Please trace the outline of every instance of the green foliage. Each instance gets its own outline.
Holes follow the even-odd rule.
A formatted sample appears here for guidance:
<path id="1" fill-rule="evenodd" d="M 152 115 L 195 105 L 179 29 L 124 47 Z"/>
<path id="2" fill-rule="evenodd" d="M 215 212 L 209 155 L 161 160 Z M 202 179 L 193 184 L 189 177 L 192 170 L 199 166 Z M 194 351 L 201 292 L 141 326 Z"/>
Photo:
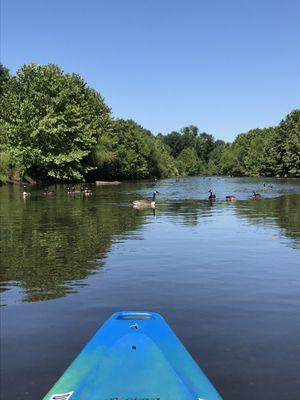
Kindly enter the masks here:
<path id="1" fill-rule="evenodd" d="M 8 155 L 2 163 L 2 179 L 7 176 L 7 168 L 17 165 L 21 175 L 29 175 L 40 180 L 55 180 L 55 181 L 109 178 L 138 179 L 152 176 L 167 177 L 176 173 L 174 161 L 162 140 L 156 137 L 133 121 L 111 120 L 110 111 L 99 94 L 87 86 L 77 74 L 66 74 L 58 67 L 54 65 L 38 66 L 33 63 L 22 67 L 15 76 L 10 76 L 8 70 L 1 65 L 0 72 L 1 93 L 0 100 L 0 150 L 5 150 Z"/>
<path id="2" fill-rule="evenodd" d="M 206 133 L 202 133 L 197 137 L 195 139 L 195 148 L 198 156 L 200 160 L 202 160 L 207 163 L 209 161 L 211 153 L 214 149 L 215 148 L 215 144 L 214 137 L 211 135 Z"/>
<path id="3" fill-rule="evenodd" d="M 215 141 L 213 136 L 204 132 L 199 134 L 199 129 L 194 125 L 182 128 L 179 132 L 172 132 L 165 136 L 160 136 L 169 150 L 170 155 L 175 158 L 175 162 L 179 173 L 185 175 L 194 175 L 198 174 L 209 175 L 217 174 L 219 170 L 219 166 L 218 166 L 225 143 L 222 141 Z"/>
<path id="4" fill-rule="evenodd" d="M 281 174 L 289 176 L 300 176 L 300 109 L 292 112 L 281 122 L 277 130 L 277 137 L 276 144 L 278 157 L 277 160 L 280 166 L 282 166 Z"/>
<path id="5" fill-rule="evenodd" d="M 8 153 L 4 151 L 0 151 L 0 184 L 6 183 L 9 177 L 10 163 L 10 157 Z"/>
<path id="6" fill-rule="evenodd" d="M 212 175 L 223 174 L 237 176 L 247 175 L 252 176 L 300 176 L 300 110 L 294 110 L 276 127 L 261 129 L 255 129 L 237 136 L 233 143 L 227 144 L 221 140 L 215 140 L 213 136 L 204 132 L 200 133 L 196 126 L 191 125 L 165 135 L 155 136 L 132 120 L 111 120 L 110 111 L 100 94 L 88 86 L 79 75 L 65 73 L 57 66 L 52 64 L 41 66 L 30 64 L 22 66 L 15 76 L 11 76 L 7 68 L 0 64 L 0 182 L 5 182 L 12 177 L 28 175 L 38 180 L 72 181 L 88 179 L 137 179 L 153 177 L 166 177 L 177 174 L 188 175 Z"/>
<path id="7" fill-rule="evenodd" d="M 126 120 L 120 119 L 112 122 L 112 127 L 111 131 L 104 134 L 99 139 L 94 156 L 93 161 L 97 166 L 97 170 L 92 174 L 103 177 L 130 179 L 146 178 L 152 176 L 161 177 L 165 177 L 169 176 L 175 172 L 175 166 L 172 158 L 168 153 L 161 141 L 153 136 L 150 131 L 146 130 L 135 122 L 131 120 Z"/>
<path id="8" fill-rule="evenodd" d="M 217 165 L 213 159 L 210 159 L 207 164 L 206 171 L 205 169 L 205 174 L 210 176 L 217 175 L 218 175 L 219 170 Z"/>
<path id="9" fill-rule="evenodd" d="M 92 166 L 87 164 L 86 160 L 101 133 L 106 130 L 109 123 L 109 110 L 100 95 L 86 85 L 82 78 L 75 74 L 65 74 L 60 68 L 55 65 L 38 66 L 33 63 L 22 67 L 15 77 L 10 77 L 3 86 L 3 92 L 0 99 L 1 115 L 1 124 L 5 126 L 6 131 L 7 145 L 10 150 L 13 159 L 21 164 L 25 172 L 41 179 L 72 180 L 80 180 Z"/>
<path id="10" fill-rule="evenodd" d="M 179 155 L 176 160 L 176 166 L 178 170 L 178 172 L 182 175 L 194 175 L 198 174 L 199 168 L 199 160 L 195 149 L 193 148 L 185 148 Z"/>
<path id="11" fill-rule="evenodd" d="M 276 175 L 283 176 L 300 176 L 300 110 L 294 110 L 276 127 L 272 128 L 258 129 L 252 130 L 247 133 L 238 135 L 232 144 L 226 146 L 221 157 L 220 164 L 220 173 L 237 176 L 272 176 Z"/>
<path id="12" fill-rule="evenodd" d="M 208 158 L 206 173 L 208 175 L 216 175 L 220 174 L 221 167 L 220 163 L 222 155 L 226 146 L 225 142 L 221 140 L 218 140 L 213 143 L 213 148 L 210 152 Z"/>
<path id="13" fill-rule="evenodd" d="M 2 95 L 4 90 L 5 85 L 6 85 L 10 78 L 9 70 L 0 63 L 0 95 Z"/>
<path id="14" fill-rule="evenodd" d="M 175 158 L 180 154 L 183 149 L 182 144 L 181 138 L 181 134 L 178 132 L 171 132 L 171 133 L 165 136 L 161 136 L 163 141 L 169 149 L 170 155 Z"/>

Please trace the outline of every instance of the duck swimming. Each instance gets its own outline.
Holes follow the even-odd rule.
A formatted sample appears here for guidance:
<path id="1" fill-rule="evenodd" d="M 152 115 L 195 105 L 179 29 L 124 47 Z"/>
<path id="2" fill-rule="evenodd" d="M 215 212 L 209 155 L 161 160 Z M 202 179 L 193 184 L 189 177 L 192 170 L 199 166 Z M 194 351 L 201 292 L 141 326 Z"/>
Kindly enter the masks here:
<path id="1" fill-rule="evenodd" d="M 211 201 L 215 201 L 216 199 L 216 194 L 213 193 L 212 190 L 209 190 L 210 195 L 209 195 L 208 199 Z"/>
<path id="2" fill-rule="evenodd" d="M 256 199 L 262 199 L 262 197 L 258 192 L 257 194 L 254 190 L 253 192 L 253 198 Z"/>
<path id="3" fill-rule="evenodd" d="M 86 196 L 91 196 L 93 193 L 91 189 L 89 189 L 86 187 L 85 189 L 84 187 L 83 194 Z"/>
<path id="4" fill-rule="evenodd" d="M 134 208 L 154 208 L 156 203 L 156 195 L 160 193 L 156 190 L 153 192 L 152 199 L 153 200 L 136 200 L 132 203 Z"/>
<path id="5" fill-rule="evenodd" d="M 49 191 L 48 188 L 46 188 L 43 194 L 45 196 L 49 196 L 54 194 L 54 192 L 53 191 Z"/>
<path id="6" fill-rule="evenodd" d="M 75 186 L 72 186 L 72 188 L 67 187 L 67 194 L 69 195 L 73 195 L 82 193 L 82 190 L 76 190 Z"/>
<path id="7" fill-rule="evenodd" d="M 265 188 L 269 189 L 273 189 L 273 185 L 269 184 L 266 185 L 264 182 L 263 186 L 265 190 Z"/>
<path id="8" fill-rule="evenodd" d="M 26 185 L 23 186 L 24 189 L 22 193 L 23 197 L 24 198 L 25 198 L 31 195 L 31 193 L 27 192 L 26 187 Z"/>
<path id="9" fill-rule="evenodd" d="M 229 202 L 233 202 L 237 200 L 236 197 L 237 196 L 229 195 L 227 196 L 226 197 L 226 201 Z"/>

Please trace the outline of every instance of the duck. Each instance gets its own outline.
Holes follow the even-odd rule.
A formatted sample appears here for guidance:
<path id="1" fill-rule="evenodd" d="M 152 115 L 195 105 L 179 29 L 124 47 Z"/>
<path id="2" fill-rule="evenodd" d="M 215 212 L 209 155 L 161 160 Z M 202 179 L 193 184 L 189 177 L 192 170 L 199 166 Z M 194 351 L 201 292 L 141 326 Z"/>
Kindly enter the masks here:
<path id="1" fill-rule="evenodd" d="M 237 196 L 231 195 L 227 195 L 226 197 L 226 201 L 229 202 L 233 202 L 237 200 L 236 197 Z"/>
<path id="2" fill-rule="evenodd" d="M 85 196 L 89 196 L 93 194 L 92 190 L 87 188 L 88 187 L 84 188 L 83 193 Z"/>
<path id="3" fill-rule="evenodd" d="M 72 189 L 69 188 L 71 187 L 67 187 L 67 194 L 69 195 L 73 195 L 74 193 Z"/>
<path id="4" fill-rule="evenodd" d="M 269 184 L 263 183 L 263 187 L 265 190 L 265 188 L 269 189 L 273 189 L 273 185 Z"/>
<path id="5" fill-rule="evenodd" d="M 153 192 L 152 199 L 153 200 L 145 200 L 147 199 L 140 200 L 136 200 L 132 203 L 134 208 L 146 208 L 151 207 L 149 208 L 154 208 L 156 203 L 156 195 L 160 193 L 156 190 Z"/>
<path id="6" fill-rule="evenodd" d="M 48 188 L 46 188 L 43 194 L 45 196 L 49 196 L 54 194 L 54 192 L 53 191 L 49 191 Z"/>
<path id="7" fill-rule="evenodd" d="M 208 199 L 211 201 L 215 201 L 216 199 L 216 194 L 213 194 L 212 190 L 209 190 L 210 195 L 209 195 Z"/>
<path id="8" fill-rule="evenodd" d="M 81 190 L 76 190 L 75 186 L 73 186 L 72 189 L 73 194 L 78 194 L 82 192 Z"/>
<path id="9" fill-rule="evenodd" d="M 78 194 L 83 192 L 80 190 L 76 190 L 75 186 L 74 186 L 71 188 L 67 187 L 67 194 L 69 195 L 73 195 Z"/>
<path id="10" fill-rule="evenodd" d="M 25 198 L 31 195 L 31 193 L 27 192 L 26 189 L 26 185 L 23 186 L 24 189 L 22 193 L 23 197 L 24 198 Z"/>
<path id="11" fill-rule="evenodd" d="M 262 198 L 261 194 L 257 193 L 258 192 L 253 191 L 253 198 L 256 199 L 262 199 Z"/>

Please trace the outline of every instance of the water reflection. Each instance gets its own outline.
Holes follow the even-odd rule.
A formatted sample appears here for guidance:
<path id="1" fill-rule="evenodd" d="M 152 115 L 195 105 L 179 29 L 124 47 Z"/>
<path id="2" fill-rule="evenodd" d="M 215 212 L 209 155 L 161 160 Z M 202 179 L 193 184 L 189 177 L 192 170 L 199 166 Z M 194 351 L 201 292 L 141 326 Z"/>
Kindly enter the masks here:
<path id="1" fill-rule="evenodd" d="M 85 284 L 85 279 L 96 271 L 100 272 L 112 243 L 129 238 L 144 226 L 156 220 L 171 222 L 174 226 L 174 235 L 176 235 L 176 225 L 195 227 L 199 224 L 207 223 L 216 224 L 221 218 L 235 215 L 239 219 L 246 219 L 252 224 L 263 226 L 271 225 L 280 229 L 281 234 L 290 239 L 293 247 L 300 248 L 300 194 L 287 194 L 276 197 L 276 189 L 264 199 L 257 201 L 247 199 L 253 188 L 262 185 L 252 179 L 239 181 L 205 178 L 194 178 L 179 181 L 171 180 L 155 183 L 128 184 L 118 188 L 94 189 L 94 195 L 88 198 L 80 195 L 71 197 L 66 195 L 66 186 L 54 186 L 55 196 L 43 197 L 43 188 L 34 189 L 29 199 L 23 200 L 20 188 L 12 187 L 0 188 L 1 210 L 0 241 L 2 252 L 1 261 L 1 291 L 6 291 L 15 285 L 23 289 L 22 297 L 23 301 L 34 301 L 52 299 L 76 292 L 80 286 Z M 144 210 L 133 210 L 129 203 L 136 197 L 146 196 L 153 190 L 153 186 L 160 187 L 161 196 L 156 209 Z M 215 187 L 220 199 L 225 198 L 224 192 L 238 193 L 238 198 L 247 198 L 228 205 L 223 199 L 212 203 L 207 200 L 208 187 Z M 292 192 L 297 191 L 299 187 L 288 184 Z M 176 249 L 170 249 L 176 259 Z M 213 229 L 219 229 L 217 224 Z"/>
<path id="2" fill-rule="evenodd" d="M 193 200 L 183 199 L 185 200 L 176 201 L 165 204 L 159 206 L 159 212 L 168 217 L 173 223 L 177 223 L 182 224 L 188 226 L 195 226 L 207 218 L 212 217 L 213 214 L 212 205 L 209 201 L 205 200 Z"/>
<path id="3" fill-rule="evenodd" d="M 5 188 L 1 193 L 1 219 L 0 236 L 2 253 L 1 262 L 1 282 L 17 282 L 24 290 L 24 296 L 23 300 L 30 301 L 44 300 L 62 296 L 75 291 L 78 285 L 77 281 L 84 279 L 102 266 L 108 250 L 114 239 L 137 229 L 143 222 L 144 217 L 136 214 L 130 209 L 109 204 L 106 199 L 107 193 L 99 198 L 70 198 L 65 196 L 64 188 L 57 188 L 55 198 L 45 199 L 41 197 L 39 192 L 32 193 L 31 198 L 26 200 L 25 204 L 17 191 Z M 114 201 L 122 201 L 122 195 L 114 194 Z M 8 287 L 4 285 L 2 290 Z"/>
<path id="4" fill-rule="evenodd" d="M 31 197 L 23 201 L 21 188 L 13 187 L 0 188 L 0 228 L 2 300 L 8 306 L 1 308 L 2 327 L 1 347 L 5 366 L 1 371 L 3 399 L 40 399 L 57 379 L 91 336 L 111 313 L 123 309 L 147 309 L 162 313 L 203 368 L 225 399 L 238 400 L 250 400 L 262 398 L 299 399 L 299 335 L 300 195 L 300 180 L 274 180 L 272 191 L 262 192 L 264 199 L 256 201 L 250 198 L 253 190 L 261 191 L 263 181 L 255 178 L 187 178 L 179 181 L 147 182 L 126 184 L 113 188 L 93 188 L 93 195 L 85 198 L 80 194 L 69 198 L 65 186 L 49 187 L 56 192 L 54 196 L 43 197 L 43 188 L 31 188 Z M 134 210 L 130 204 L 133 199 L 151 196 L 155 186 L 160 192 L 156 209 Z M 217 202 L 208 203 L 208 191 L 211 187 L 217 195 Z M 226 204 L 225 195 L 236 195 L 238 202 Z"/>
<path id="5" fill-rule="evenodd" d="M 239 216 L 247 218 L 251 224 L 258 224 L 262 226 L 274 226 L 279 228 L 282 235 L 292 240 L 291 245 L 296 248 L 300 248 L 300 195 L 285 195 L 279 197 L 256 201 L 250 201 L 240 202 L 236 204 L 236 210 Z"/>

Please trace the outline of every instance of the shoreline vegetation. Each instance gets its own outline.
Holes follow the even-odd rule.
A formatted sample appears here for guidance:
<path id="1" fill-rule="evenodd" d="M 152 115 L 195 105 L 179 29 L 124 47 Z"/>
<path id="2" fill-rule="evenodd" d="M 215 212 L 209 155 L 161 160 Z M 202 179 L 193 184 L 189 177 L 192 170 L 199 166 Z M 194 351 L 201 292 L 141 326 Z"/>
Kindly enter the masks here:
<path id="1" fill-rule="evenodd" d="M 78 74 L 64 73 L 57 65 L 51 64 L 40 66 L 33 63 L 22 66 L 15 75 L 11 75 L 8 69 L 0 63 L 0 184 L 10 183 L 79 182 L 112 181 L 163 178 L 174 176 L 207 175 L 300 177 L 300 109 L 293 110 L 282 120 L 278 126 L 260 129 L 254 129 L 238 135 L 232 143 L 217 140 L 210 134 L 200 131 L 198 127 L 191 125 L 165 135 L 161 134 L 155 135 L 132 120 L 116 119 L 111 117 L 111 111 L 100 94 L 88 86 Z"/>

